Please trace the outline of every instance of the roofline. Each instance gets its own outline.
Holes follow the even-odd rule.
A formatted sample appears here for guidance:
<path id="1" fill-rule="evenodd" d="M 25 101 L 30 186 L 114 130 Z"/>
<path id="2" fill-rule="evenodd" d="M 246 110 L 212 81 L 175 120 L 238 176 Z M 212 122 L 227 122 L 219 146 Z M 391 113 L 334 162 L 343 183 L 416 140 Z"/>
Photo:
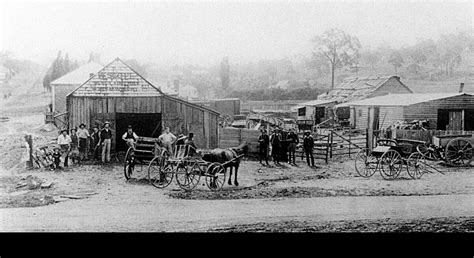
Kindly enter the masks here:
<path id="1" fill-rule="evenodd" d="M 66 84 L 70 84 L 68 83 L 57 83 L 55 82 L 63 77 L 67 76 L 67 75 L 72 73 L 76 71 L 82 67 L 81 65 L 81 67 L 79 67 L 74 70 L 70 71 L 67 73 L 58 78 L 57 78 L 54 80 L 50 82 L 50 84 L 61 85 Z M 103 65 L 99 63 L 94 61 L 90 61 L 92 62 L 89 62 L 82 66 L 84 66 L 85 66 L 89 64 L 90 63 L 94 63 L 98 65 Z"/>
<path id="2" fill-rule="evenodd" d="M 444 99 L 454 97 L 466 95 L 470 96 L 474 96 L 473 94 L 464 92 L 460 92 L 462 93 L 457 93 L 450 96 L 444 96 L 439 98 L 428 100 L 426 100 L 410 104 L 389 104 L 385 105 L 375 104 L 360 104 L 354 103 L 356 104 L 351 104 L 350 102 L 342 103 L 340 104 L 349 104 L 344 106 L 349 106 L 347 107 L 354 106 L 393 106 L 397 107 L 402 106 L 404 107 L 414 105 L 431 101 L 441 100 Z M 385 97 L 391 95 L 404 95 L 403 93 L 399 94 L 395 94 L 388 94 L 380 96 L 374 97 L 373 98 Z M 357 101 L 355 102 L 364 101 L 372 98 L 368 98 Z M 412 93 L 415 94 L 430 94 L 428 93 Z M 344 107 L 343 106 L 339 106 L 342 107 Z M 448 94 L 450 93 L 445 93 Z"/>
<path id="3" fill-rule="evenodd" d="M 121 62 L 130 69 L 136 74 L 150 85 L 160 93 L 164 97 L 185 103 L 203 110 L 207 110 L 216 114 L 220 115 L 220 113 L 219 112 L 212 109 L 195 104 L 192 103 L 178 98 L 176 98 L 170 95 L 166 94 L 147 80 L 127 64 L 122 60 L 118 57 L 106 65 L 91 77 L 83 83 L 68 94 L 67 93 L 66 98 L 72 96 L 72 94 L 96 76 L 103 70 L 114 62 L 116 61 L 120 61 Z M 85 96 L 83 97 L 87 97 L 89 96 Z M 135 96 L 130 96 L 133 97 Z"/>
<path id="4" fill-rule="evenodd" d="M 401 83 L 400 76 L 396 75 L 392 75 L 394 76 L 391 76 L 385 80 L 382 84 L 375 88 L 374 91 L 378 90 L 380 88 L 389 80 L 393 78 L 396 78 L 399 83 L 404 87 L 411 93 L 414 93 L 411 89 L 402 82 Z"/>

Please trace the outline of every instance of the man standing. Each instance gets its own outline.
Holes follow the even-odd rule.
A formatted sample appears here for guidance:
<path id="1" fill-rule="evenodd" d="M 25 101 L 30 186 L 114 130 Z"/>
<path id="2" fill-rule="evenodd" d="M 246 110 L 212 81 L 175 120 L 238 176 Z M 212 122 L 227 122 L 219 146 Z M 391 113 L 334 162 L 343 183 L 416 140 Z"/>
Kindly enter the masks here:
<path id="1" fill-rule="evenodd" d="M 304 151 L 306 155 L 306 158 L 308 166 L 310 166 L 314 167 L 314 159 L 313 152 L 314 144 L 314 140 L 310 133 L 311 132 L 305 132 L 305 136 L 304 138 L 303 145 Z M 310 165 L 310 161 L 309 157 L 311 157 L 311 163 Z"/>
<path id="2" fill-rule="evenodd" d="M 135 144 L 138 139 L 138 137 L 133 130 L 132 126 L 130 125 L 129 125 L 127 130 L 122 137 L 122 139 L 126 142 L 128 146 L 133 148 L 134 150 L 135 148 Z"/>
<path id="3" fill-rule="evenodd" d="M 103 128 L 100 134 L 100 138 L 102 147 L 102 163 L 106 163 L 105 162 L 109 163 L 110 161 L 110 151 L 111 145 L 112 133 L 110 129 L 110 124 L 107 120 L 104 125 L 104 130 Z"/>
<path id="4" fill-rule="evenodd" d="M 70 149 L 71 148 L 70 145 L 72 141 L 70 136 L 67 134 L 67 130 L 65 128 L 58 137 L 58 138 L 57 142 L 61 149 L 61 156 L 63 160 L 63 166 L 66 167 L 68 166 L 68 157 Z"/>
<path id="5" fill-rule="evenodd" d="M 165 147 L 170 155 L 173 156 L 173 152 L 172 145 L 175 141 L 177 139 L 170 131 L 169 127 L 167 127 L 166 126 L 165 131 L 162 135 L 159 136 L 158 141 L 160 141 L 162 146 Z"/>
<path id="6" fill-rule="evenodd" d="M 279 160 L 280 151 L 281 143 L 281 135 L 278 131 L 278 129 L 275 129 L 273 132 L 272 137 L 271 135 L 270 140 L 272 147 L 272 154 L 273 160 L 275 165 L 280 165 Z"/>
<path id="7" fill-rule="evenodd" d="M 298 136 L 294 131 L 292 128 L 288 136 L 288 140 L 290 140 L 288 147 L 288 163 L 291 164 L 293 159 L 293 165 L 296 165 L 296 157 L 295 159 L 296 153 L 296 147 L 299 142 Z"/>
<path id="8" fill-rule="evenodd" d="M 100 139 L 100 132 L 99 132 L 97 127 L 95 127 L 93 128 L 93 132 L 91 135 L 91 139 L 92 143 L 91 145 L 93 149 L 93 153 L 92 154 L 93 156 L 93 160 L 98 161 L 99 159 L 99 155 Z"/>
<path id="9" fill-rule="evenodd" d="M 265 160 L 267 166 L 269 165 L 268 160 L 268 152 L 269 140 L 269 136 L 267 135 L 265 130 L 263 130 L 262 129 L 261 134 L 258 139 L 259 143 L 259 149 L 260 153 L 259 157 L 259 161 L 263 166 L 262 159 L 266 159 Z"/>
<path id="10" fill-rule="evenodd" d="M 79 158 L 81 161 L 87 158 L 87 140 L 90 136 L 89 131 L 85 128 L 86 126 L 84 123 L 80 124 L 77 134 L 79 141 Z"/>

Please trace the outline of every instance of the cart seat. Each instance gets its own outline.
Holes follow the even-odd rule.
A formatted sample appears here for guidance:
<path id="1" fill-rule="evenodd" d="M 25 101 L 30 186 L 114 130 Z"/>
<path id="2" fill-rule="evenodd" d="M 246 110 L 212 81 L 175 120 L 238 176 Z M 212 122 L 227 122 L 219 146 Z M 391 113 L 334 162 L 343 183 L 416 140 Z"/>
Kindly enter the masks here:
<path id="1" fill-rule="evenodd" d="M 389 149 L 390 151 L 391 146 L 378 146 L 374 148 L 374 150 L 373 148 L 371 152 L 374 153 L 384 153 L 388 151 Z"/>

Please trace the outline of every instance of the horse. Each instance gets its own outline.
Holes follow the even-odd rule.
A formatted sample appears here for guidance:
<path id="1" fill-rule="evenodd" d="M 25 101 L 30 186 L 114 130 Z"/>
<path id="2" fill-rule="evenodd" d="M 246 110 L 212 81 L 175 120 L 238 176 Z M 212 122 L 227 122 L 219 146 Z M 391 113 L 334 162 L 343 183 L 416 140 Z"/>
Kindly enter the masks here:
<path id="1" fill-rule="evenodd" d="M 230 171 L 230 175 L 228 180 L 228 184 L 232 186 L 231 176 L 232 178 L 232 171 L 234 167 L 235 169 L 234 185 L 237 186 L 239 185 L 237 178 L 238 174 L 238 170 L 240 163 L 240 159 L 234 159 L 239 156 L 248 152 L 248 146 L 247 142 L 244 142 L 238 146 L 225 149 L 216 148 L 207 153 L 202 154 L 202 160 L 209 162 L 215 162 L 223 164 L 226 163 L 224 166 L 226 172 L 228 167 Z M 232 162 L 228 162 L 232 160 Z"/>

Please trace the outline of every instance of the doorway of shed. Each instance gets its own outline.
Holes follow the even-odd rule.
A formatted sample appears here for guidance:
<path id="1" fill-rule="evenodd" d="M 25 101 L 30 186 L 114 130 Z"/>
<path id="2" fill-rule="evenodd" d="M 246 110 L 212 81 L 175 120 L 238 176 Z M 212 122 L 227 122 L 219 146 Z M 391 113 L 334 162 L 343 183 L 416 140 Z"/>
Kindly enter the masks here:
<path id="1" fill-rule="evenodd" d="M 116 113 L 116 131 L 117 147 L 117 151 L 126 151 L 128 147 L 127 147 L 126 143 L 122 140 L 122 136 L 127 130 L 128 125 L 132 125 L 134 132 L 139 136 L 146 137 L 150 137 L 157 138 L 161 133 L 162 126 L 161 119 L 161 113 Z"/>

